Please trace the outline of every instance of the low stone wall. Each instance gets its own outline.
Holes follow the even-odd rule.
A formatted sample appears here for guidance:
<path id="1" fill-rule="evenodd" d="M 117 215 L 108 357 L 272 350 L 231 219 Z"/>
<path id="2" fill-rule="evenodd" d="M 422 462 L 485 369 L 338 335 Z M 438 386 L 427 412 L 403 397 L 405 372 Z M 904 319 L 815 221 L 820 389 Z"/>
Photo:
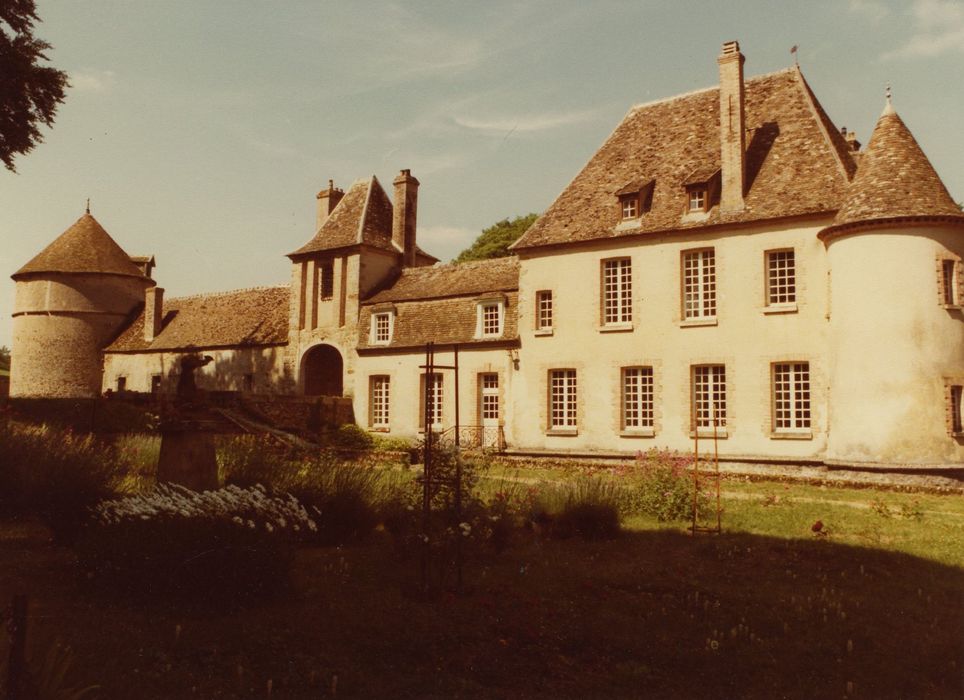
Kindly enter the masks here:
<path id="1" fill-rule="evenodd" d="M 12 397 L 7 400 L 11 417 L 35 423 L 45 423 L 67 427 L 79 432 L 111 433 L 152 432 L 157 426 L 156 408 L 150 401 L 115 398 L 72 399 L 68 398 L 26 398 Z"/>

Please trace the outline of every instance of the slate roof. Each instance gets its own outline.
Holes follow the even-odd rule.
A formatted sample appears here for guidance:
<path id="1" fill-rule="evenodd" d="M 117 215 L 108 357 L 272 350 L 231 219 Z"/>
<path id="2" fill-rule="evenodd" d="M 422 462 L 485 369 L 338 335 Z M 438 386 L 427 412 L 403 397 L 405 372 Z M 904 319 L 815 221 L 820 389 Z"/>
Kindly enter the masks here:
<path id="1" fill-rule="evenodd" d="M 845 201 L 835 217 L 831 229 L 856 223 L 911 217 L 954 217 L 964 223 L 964 216 L 917 142 L 897 113 L 888 104 L 878 121 L 868 144 L 862 156 L 857 174 L 850 187 Z"/>
<path id="2" fill-rule="evenodd" d="M 98 273 L 128 276 L 147 279 L 140 269 L 111 237 L 93 216 L 88 211 L 38 254 L 12 275 L 13 279 L 32 273 Z"/>
<path id="3" fill-rule="evenodd" d="M 646 233 L 682 230 L 731 222 L 742 223 L 781 217 L 835 212 L 843 201 L 856 166 L 845 141 L 813 95 L 797 67 L 745 80 L 745 109 L 747 133 L 747 190 L 744 211 L 723 215 L 714 206 L 705 217 L 686 217 L 686 183 L 696 176 L 709 176 L 720 167 L 719 87 L 633 107 L 604 144 L 534 225 L 512 246 L 513 250 Z M 629 182 L 642 182 L 655 180 L 651 209 L 641 216 L 638 227 L 621 224 L 616 194 Z"/>
<path id="4" fill-rule="evenodd" d="M 488 260 L 410 268 L 405 268 L 389 287 L 375 293 L 362 302 L 366 304 L 484 294 L 488 292 L 517 290 L 519 282 L 519 262 L 516 256 Z"/>
<path id="5" fill-rule="evenodd" d="M 142 307 L 131 324 L 106 348 L 105 352 L 134 352 L 239 346 L 260 346 L 286 344 L 288 340 L 289 306 L 289 286 L 263 287 L 168 299 L 164 299 L 162 330 L 151 343 L 145 342 L 143 334 L 144 316 Z"/>

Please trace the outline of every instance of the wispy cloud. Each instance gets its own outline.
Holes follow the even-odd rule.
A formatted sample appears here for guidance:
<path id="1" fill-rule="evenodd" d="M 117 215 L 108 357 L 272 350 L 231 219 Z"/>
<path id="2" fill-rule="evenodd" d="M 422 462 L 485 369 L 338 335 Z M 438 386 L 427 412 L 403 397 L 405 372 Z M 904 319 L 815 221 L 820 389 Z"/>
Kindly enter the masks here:
<path id="1" fill-rule="evenodd" d="M 546 130 L 584 122 L 593 118 L 596 114 L 596 110 L 548 113 L 536 115 L 502 116 L 486 118 L 472 117 L 455 117 L 454 121 L 458 125 L 465 128 L 476 130 L 507 133 L 512 132 L 533 132 Z"/>
<path id="2" fill-rule="evenodd" d="M 915 0 L 911 10 L 914 27 L 913 34 L 903 45 L 894 50 L 883 54 L 883 59 L 933 57 L 946 53 L 964 53 L 964 3 L 954 0 Z"/>
<path id="3" fill-rule="evenodd" d="M 69 75 L 69 81 L 72 89 L 79 92 L 106 93 L 111 91 L 115 85 L 116 76 L 114 72 L 109 70 L 102 71 L 85 69 L 72 72 Z"/>

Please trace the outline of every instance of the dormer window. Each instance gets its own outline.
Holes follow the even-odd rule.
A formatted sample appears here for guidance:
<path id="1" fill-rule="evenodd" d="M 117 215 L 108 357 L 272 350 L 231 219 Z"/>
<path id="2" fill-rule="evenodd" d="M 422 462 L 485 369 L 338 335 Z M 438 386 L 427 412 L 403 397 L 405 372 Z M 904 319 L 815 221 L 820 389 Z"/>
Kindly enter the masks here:
<path id="1" fill-rule="evenodd" d="M 475 338 L 497 338 L 502 336 L 504 328 L 505 304 L 505 297 L 491 297 L 477 300 L 477 321 Z"/>
<path id="2" fill-rule="evenodd" d="M 714 164 L 706 164 L 695 169 L 682 180 L 686 191 L 686 214 L 699 214 L 709 212 L 714 205 L 719 203 L 720 194 L 721 174 L 719 166 Z"/>
<path id="3" fill-rule="evenodd" d="M 370 342 L 374 345 L 388 345 L 391 341 L 393 333 L 394 317 L 394 312 L 390 310 L 373 312 L 371 318 Z"/>
<path id="4" fill-rule="evenodd" d="M 708 199 L 707 194 L 707 190 L 704 188 L 691 188 L 688 193 L 689 211 L 692 212 L 702 212 L 706 211 L 706 203 Z"/>
<path id="5" fill-rule="evenodd" d="M 638 194 L 633 195 L 624 195 L 620 197 L 621 216 L 622 220 L 633 219 L 639 217 L 639 201 Z"/>
<path id="6" fill-rule="evenodd" d="M 654 181 L 650 179 L 645 179 L 628 183 L 615 193 L 619 203 L 620 221 L 624 222 L 639 219 L 644 213 L 648 211 L 651 205 Z"/>

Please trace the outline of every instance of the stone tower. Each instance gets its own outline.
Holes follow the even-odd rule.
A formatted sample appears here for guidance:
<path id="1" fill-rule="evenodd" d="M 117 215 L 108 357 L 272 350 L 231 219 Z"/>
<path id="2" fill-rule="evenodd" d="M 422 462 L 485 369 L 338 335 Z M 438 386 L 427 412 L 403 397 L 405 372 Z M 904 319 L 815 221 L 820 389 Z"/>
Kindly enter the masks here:
<path id="1" fill-rule="evenodd" d="M 99 396 L 102 386 L 102 349 L 119 331 L 137 305 L 144 302 L 145 290 L 155 285 L 109 235 L 88 210 L 81 218 L 12 276 L 15 282 L 11 379 L 10 396 L 79 398 Z"/>

